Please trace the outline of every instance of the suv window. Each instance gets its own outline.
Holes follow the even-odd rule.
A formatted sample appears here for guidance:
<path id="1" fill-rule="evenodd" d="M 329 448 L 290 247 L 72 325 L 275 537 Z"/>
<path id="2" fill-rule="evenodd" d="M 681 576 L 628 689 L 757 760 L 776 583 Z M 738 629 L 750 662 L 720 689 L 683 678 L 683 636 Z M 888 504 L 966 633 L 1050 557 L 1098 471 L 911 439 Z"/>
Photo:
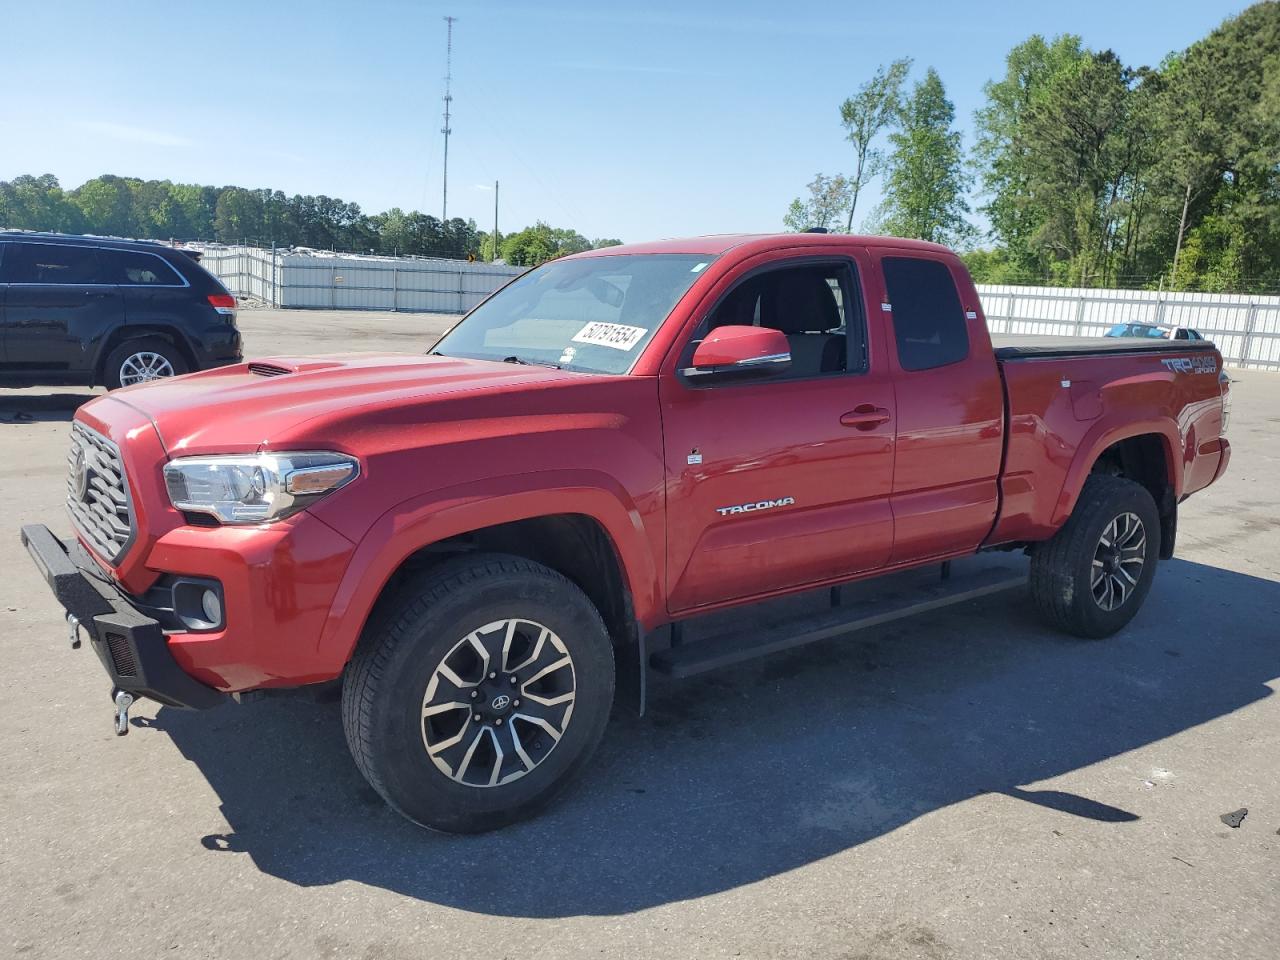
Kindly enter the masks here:
<path id="1" fill-rule="evenodd" d="M 183 281 L 168 263 L 156 255 L 142 252 L 102 249 L 98 253 L 105 282 L 135 285 L 159 285 L 182 286 Z"/>
<path id="2" fill-rule="evenodd" d="M 73 285 L 102 283 L 100 268 L 95 249 L 91 247 L 66 244 L 48 244 L 19 242 L 12 244 L 5 257 L 5 280 L 12 283 Z"/>
<path id="3" fill-rule="evenodd" d="M 792 358 L 788 377 L 800 378 L 864 370 L 866 365 L 865 324 L 853 292 L 855 285 L 852 269 L 847 263 L 808 264 L 771 270 L 745 278 L 720 301 L 706 323 L 707 331 L 729 325 L 770 327 L 782 331 L 787 337 Z"/>
<path id="4" fill-rule="evenodd" d="M 969 351 L 967 324 L 951 271 L 940 261 L 911 258 L 887 257 L 881 261 L 888 294 L 900 365 L 904 370 L 915 371 L 939 367 L 966 359 Z"/>

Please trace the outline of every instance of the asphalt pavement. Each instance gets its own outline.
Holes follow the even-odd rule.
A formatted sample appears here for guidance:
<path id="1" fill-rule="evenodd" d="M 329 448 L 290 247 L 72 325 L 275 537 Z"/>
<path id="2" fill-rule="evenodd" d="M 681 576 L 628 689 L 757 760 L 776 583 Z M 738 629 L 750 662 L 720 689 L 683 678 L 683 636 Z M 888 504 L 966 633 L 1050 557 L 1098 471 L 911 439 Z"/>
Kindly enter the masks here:
<path id="1" fill-rule="evenodd" d="M 540 819 L 486 836 L 461 838 L 426 833 L 393 815 L 360 777 L 345 748 L 337 705 L 301 692 L 196 714 L 141 703 L 130 737 L 113 736 L 107 679 L 90 650 L 70 650 L 60 612 L 16 537 L 20 524 L 44 521 L 60 532 L 68 421 L 89 390 L 0 390 L 0 644 L 6 684 L 0 703 L 0 957 L 425 958 L 695 957 L 828 958 L 1173 958 L 1271 960 L 1280 952 L 1280 518 L 1280 374 L 1234 370 L 1233 461 L 1224 480 L 1183 504 L 1177 558 L 1162 565 L 1147 605 L 1128 629 L 1107 642 L 1083 642 L 1045 629 L 1020 594 L 990 598 L 692 680 L 655 684 L 645 719 L 617 708 L 603 746 L 583 780 Z M 251 356 L 379 349 L 425 351 L 450 319 L 415 315 L 245 310 L 240 320 Z M 1248 809 L 1236 828 L 1221 816 Z"/>

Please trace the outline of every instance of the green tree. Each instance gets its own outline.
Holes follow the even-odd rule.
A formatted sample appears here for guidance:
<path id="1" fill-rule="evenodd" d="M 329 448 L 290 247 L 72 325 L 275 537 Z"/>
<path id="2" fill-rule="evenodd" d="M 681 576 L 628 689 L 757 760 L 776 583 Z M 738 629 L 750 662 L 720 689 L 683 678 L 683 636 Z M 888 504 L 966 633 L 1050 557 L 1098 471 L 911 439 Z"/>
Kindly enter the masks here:
<path id="1" fill-rule="evenodd" d="M 97 234 L 126 237 L 136 236 L 141 232 L 134 214 L 134 199 L 130 181 L 113 175 L 105 175 L 85 182 L 71 194 L 72 201 L 82 213 L 87 231 Z"/>
<path id="2" fill-rule="evenodd" d="M 831 177 L 818 173 L 807 186 L 809 193 L 808 199 L 794 199 L 783 219 L 784 224 L 790 231 L 801 232 L 814 228 L 829 230 L 838 225 L 852 206 L 854 190 L 853 184 L 842 175 Z"/>
<path id="3" fill-rule="evenodd" d="M 872 146 L 881 132 L 894 123 L 901 110 L 901 88 L 913 62 L 908 58 L 893 61 L 888 67 L 880 66 L 873 77 L 861 86 L 855 96 L 845 100 L 840 107 L 841 122 L 854 151 L 854 173 L 848 178 L 849 196 L 845 232 L 852 232 L 854 214 L 861 191 L 878 170 L 883 159 L 883 153 Z"/>
<path id="4" fill-rule="evenodd" d="M 1048 259 L 1032 242 L 1048 214 L 1032 197 L 1030 184 L 1035 175 L 1036 156 L 1028 147 L 1024 133 L 1027 115 L 1057 78 L 1086 57 L 1079 36 L 1061 35 L 1048 42 L 1037 34 L 1013 48 L 1006 57 L 1004 77 L 985 85 L 986 104 L 975 113 L 976 136 L 971 163 L 979 176 L 979 185 L 988 201 L 980 208 L 990 222 L 990 235 L 1003 247 L 1013 268 L 1029 277 L 1042 278 L 1048 273 Z"/>
<path id="5" fill-rule="evenodd" d="M 378 233 L 382 252 L 394 255 L 408 252 L 411 240 L 408 222 L 402 209 L 394 207 L 389 210 L 373 217 Z"/>
<path id="6" fill-rule="evenodd" d="M 899 128 L 888 136 L 893 149 L 886 162 L 886 199 L 880 212 L 881 228 L 887 233 L 942 243 L 957 244 L 970 237 L 972 230 L 966 219 L 969 209 L 964 197 L 971 180 L 964 165 L 960 133 L 954 129 L 954 105 L 947 99 L 940 77 L 931 67 L 902 108 Z"/>
<path id="7" fill-rule="evenodd" d="M 225 187 L 219 194 L 215 206 L 214 227 L 216 238 L 224 243 L 239 243 L 245 240 L 257 241 L 262 237 L 263 211 L 261 196 L 257 192 L 238 187 Z"/>
<path id="8" fill-rule="evenodd" d="M 83 214 L 62 190 L 56 178 L 51 173 L 39 176 L 21 175 L 10 182 L 0 181 L 0 227 L 61 232 L 81 232 L 84 228 Z"/>
<path id="9" fill-rule="evenodd" d="M 1149 162 L 1147 119 L 1141 88 L 1148 71 L 1126 68 L 1112 52 L 1091 53 L 1055 75 L 1027 112 L 1016 145 L 1036 159 L 1024 186 L 1041 219 L 1029 243 L 1046 260 L 1060 282 L 1096 286 L 1114 280 L 1116 254 L 1124 247 L 1124 220 L 1133 211 L 1133 191 Z"/>
<path id="10" fill-rule="evenodd" d="M 575 231 L 563 228 L 554 228 L 540 221 L 533 226 L 516 233 L 507 235 L 501 245 L 502 258 L 510 264 L 520 266 L 535 266 L 558 257 L 591 249 L 591 242 Z"/>
<path id="11" fill-rule="evenodd" d="M 1162 161 L 1152 176 L 1152 189 L 1163 198 L 1164 217 L 1173 230 L 1170 270 L 1177 285 L 1220 288 L 1226 277 L 1238 277 L 1240 283 L 1280 276 L 1280 87 L 1280 3 L 1258 3 L 1223 24 L 1165 65 L 1166 83 L 1158 108 L 1159 135 L 1164 147 Z M 1194 257 L 1191 265 L 1182 264 L 1184 249 Z M 1195 251 L 1189 250 L 1195 234 Z"/>

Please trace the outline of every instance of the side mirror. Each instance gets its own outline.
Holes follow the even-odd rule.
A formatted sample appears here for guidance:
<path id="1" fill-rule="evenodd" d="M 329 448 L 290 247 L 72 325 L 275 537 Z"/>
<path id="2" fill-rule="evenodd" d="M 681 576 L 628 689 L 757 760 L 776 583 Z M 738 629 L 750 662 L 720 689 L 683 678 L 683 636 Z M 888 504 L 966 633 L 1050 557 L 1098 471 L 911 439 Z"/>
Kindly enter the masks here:
<path id="1" fill-rule="evenodd" d="M 766 376 L 789 370 L 791 358 L 788 340 L 782 332 L 773 328 L 750 326 L 722 326 L 713 330 L 695 349 L 691 367 L 681 372 L 689 378 Z"/>

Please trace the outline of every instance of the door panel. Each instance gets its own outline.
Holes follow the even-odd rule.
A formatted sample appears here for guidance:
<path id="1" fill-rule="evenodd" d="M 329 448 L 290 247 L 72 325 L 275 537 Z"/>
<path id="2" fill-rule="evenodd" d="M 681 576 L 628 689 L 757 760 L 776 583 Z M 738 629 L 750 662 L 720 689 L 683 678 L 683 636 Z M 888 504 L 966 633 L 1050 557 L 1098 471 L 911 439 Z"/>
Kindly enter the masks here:
<path id="1" fill-rule="evenodd" d="M 889 339 L 894 356 L 897 414 L 897 442 L 892 501 L 895 524 L 895 541 L 891 561 L 895 564 L 978 548 L 994 523 L 998 501 L 997 487 L 1003 450 L 1003 389 L 975 293 L 945 256 L 887 250 L 881 255 L 885 302 L 891 308 L 881 312 L 895 333 Z M 944 309 L 957 328 L 955 338 L 940 333 L 946 322 L 928 314 Z M 930 262 L 933 276 L 899 266 L 903 260 Z M 924 295 L 925 286 L 936 282 L 951 285 L 941 298 Z"/>
<path id="2" fill-rule="evenodd" d="M 5 276 L 9 281 L 2 321 L 9 369 L 81 372 L 91 369 L 95 346 L 109 329 L 123 322 L 123 296 L 114 284 L 102 283 L 95 249 L 77 245 L 30 242 L 12 243 L 5 255 Z"/>
<path id="3" fill-rule="evenodd" d="M 123 304 L 120 291 L 111 286 L 14 285 L 10 286 L 6 299 L 5 318 L 5 340 L 10 365 L 19 364 L 25 369 L 87 371 L 95 358 L 92 348 L 107 330 L 123 321 Z"/>
<path id="4" fill-rule="evenodd" d="M 883 344 L 874 329 L 867 345 L 869 369 L 792 379 L 779 378 L 697 387 L 673 373 L 660 379 L 667 481 L 669 610 L 674 613 L 860 573 L 883 566 L 891 554 L 894 524 L 889 501 L 894 451 L 894 387 L 884 363 Z M 758 280 L 761 266 L 777 269 L 786 263 L 761 263 L 759 257 L 730 274 L 710 297 L 733 305 L 729 295 Z M 867 307 L 855 280 L 847 309 L 862 331 Z M 863 338 L 852 336 L 847 366 L 862 367 Z M 805 333 L 793 334 L 802 345 Z"/>
<path id="5" fill-rule="evenodd" d="M 887 563 L 894 534 L 889 502 L 893 449 L 892 427 L 885 423 L 865 431 L 840 424 L 841 416 L 864 402 L 892 410 L 892 384 L 852 375 L 789 382 L 761 383 L 695 390 L 664 383 L 663 414 L 668 480 L 668 570 L 671 612 L 874 569 Z M 783 505 L 756 508 L 767 501 L 784 501 Z"/>

